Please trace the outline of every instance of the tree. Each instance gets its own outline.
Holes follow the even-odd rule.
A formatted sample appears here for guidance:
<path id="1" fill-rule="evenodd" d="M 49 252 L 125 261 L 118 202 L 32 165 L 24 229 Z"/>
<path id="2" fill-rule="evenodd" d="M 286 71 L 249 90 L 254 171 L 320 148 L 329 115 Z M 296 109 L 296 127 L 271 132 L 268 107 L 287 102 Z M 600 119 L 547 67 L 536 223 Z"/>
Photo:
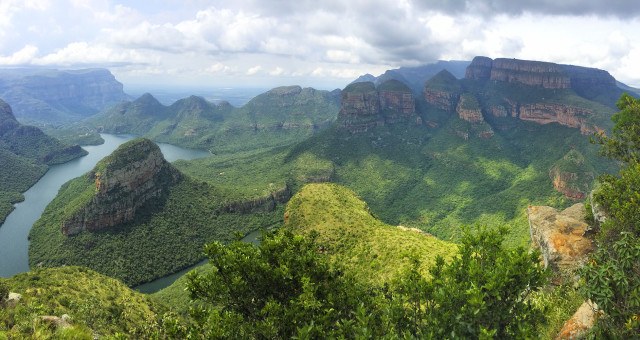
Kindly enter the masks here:
<path id="1" fill-rule="evenodd" d="M 335 269 L 320 254 L 313 235 L 310 239 L 284 231 L 265 234 L 258 247 L 237 240 L 228 246 L 215 242 L 206 246 L 205 251 L 214 269 L 208 276 L 190 272 L 187 286 L 192 298 L 208 303 L 210 307 L 200 311 L 195 319 L 203 321 L 200 331 L 214 337 L 290 338 L 294 336 L 320 338 L 347 336 L 362 332 L 373 332 L 376 325 L 380 324 L 376 318 L 374 297 L 376 293 Z"/>
<path id="2" fill-rule="evenodd" d="M 582 270 L 581 275 L 584 280 L 583 292 L 586 298 L 590 299 L 605 313 L 606 317 L 599 318 L 593 331 L 598 336 L 620 338 L 637 337 L 640 333 L 640 254 L 640 101 L 625 93 L 616 105 L 621 111 L 611 117 L 615 124 L 611 138 L 600 134 L 595 141 L 603 146 L 600 155 L 619 161 L 621 169 L 618 176 L 604 174 L 598 178 L 602 187 L 594 195 L 594 200 L 602 206 L 607 214 L 607 221 L 602 225 L 597 237 L 598 250 Z"/>
<path id="3" fill-rule="evenodd" d="M 405 325 L 406 329 L 414 336 L 430 338 L 474 338 L 493 337 L 501 339 L 534 337 L 537 328 L 545 319 L 543 311 L 535 307 L 527 298 L 529 294 L 539 289 L 547 283 L 549 274 L 539 262 L 540 252 L 530 252 L 522 247 L 508 248 L 503 245 L 504 236 L 508 233 L 505 227 L 493 231 L 481 226 L 475 234 L 466 226 L 457 256 L 447 264 L 440 256 L 435 266 L 429 271 L 432 277 L 428 280 L 418 275 L 413 268 L 408 272 L 399 290 L 403 295 L 399 300 L 403 300 L 407 313 L 396 318 L 396 323 Z"/>

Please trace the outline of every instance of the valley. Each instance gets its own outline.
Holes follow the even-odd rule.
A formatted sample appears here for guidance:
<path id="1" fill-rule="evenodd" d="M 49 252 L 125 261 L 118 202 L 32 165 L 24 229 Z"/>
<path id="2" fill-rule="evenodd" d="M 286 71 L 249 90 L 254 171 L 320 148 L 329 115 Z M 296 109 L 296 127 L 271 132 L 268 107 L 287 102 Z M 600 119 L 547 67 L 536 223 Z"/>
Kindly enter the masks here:
<path id="1" fill-rule="evenodd" d="M 537 329 L 509 328 L 507 335 L 538 330 L 551 338 L 584 300 L 574 288 L 549 286 L 546 280 L 551 276 L 531 253 L 530 206 L 549 206 L 559 211 L 584 201 L 597 186 L 599 174 L 616 174 L 616 162 L 597 156 L 601 147 L 590 142 L 590 135 L 613 135 L 616 102 L 623 92 L 614 78 L 603 70 L 535 61 L 479 57 L 470 62 L 441 62 L 435 66 L 390 70 L 378 77 L 362 76 L 341 90 L 325 91 L 297 86 L 276 87 L 237 107 L 191 95 L 166 106 L 148 92 L 135 99 L 128 98 L 64 125 L 74 135 L 101 133 L 105 145 L 85 147 L 90 155 L 56 166 L 67 158 L 29 163 L 42 177 L 32 188 L 43 202 L 37 204 L 28 190 L 25 194 L 31 212 L 20 212 L 20 205 L 0 228 L 0 257 L 6 251 L 0 272 L 10 289 L 28 289 L 29 277 L 41 277 L 52 285 L 70 285 L 68 276 L 79 275 L 89 282 L 105 275 L 133 288 L 202 262 L 208 255 L 211 260 L 150 297 L 131 292 L 132 309 L 148 313 L 155 325 L 133 320 L 137 336 L 178 338 L 191 334 L 224 334 L 237 319 L 246 337 L 268 337 L 278 331 L 291 336 L 303 331 L 282 322 L 284 314 L 297 312 L 305 326 L 319 337 L 369 329 L 376 334 L 437 336 L 452 331 L 432 323 L 431 316 L 447 319 L 440 283 L 472 292 L 477 283 L 454 280 L 455 270 L 470 270 L 492 287 L 504 287 L 504 282 L 490 281 L 501 275 L 512 277 L 523 290 L 506 299 Z M 254 283 L 259 291 L 239 309 L 218 299 L 225 294 L 234 302 L 233 288 L 244 292 Z M 16 310 L 0 316 L 6 322 L 25 322 L 22 315 L 35 298 L 29 292 Z M 51 313 L 82 313 L 77 304 L 46 297 Z M 502 264 L 490 269 L 474 262 L 481 246 L 491 247 L 482 255 Z M 239 241 L 243 235 L 265 229 L 260 248 Z M 213 318 L 203 324 L 190 319 L 189 307 L 197 306 Z M 415 287 L 423 288 L 425 308 L 410 309 Z M 219 276 L 243 263 L 237 278 L 216 286 Z M 77 318 L 105 336 L 117 330 Z M 104 306 L 114 298 L 102 293 L 92 304 Z M 323 303 L 335 308 L 340 317 L 322 312 Z M 491 315 L 493 299 L 477 309 Z M 536 318 L 545 313 L 554 323 L 545 325 Z M 261 298 L 268 299 L 274 315 L 265 310 Z M 543 313 L 549 306 L 566 303 L 566 307 Z M 20 172 L 17 167 L 2 166 L 0 171 Z M 359 307 L 350 304 L 355 298 L 367 302 Z M 475 297 L 463 297 L 460 304 L 473 303 Z M 370 314 L 370 318 L 350 319 L 358 313 Z M 75 144 L 73 158 L 85 152 Z M 500 266 L 521 266 L 514 273 Z M 0 334 L 20 334 L 0 327 Z M 16 218 L 25 220 L 20 227 L 14 226 Z M 298 250 L 304 257 L 291 257 Z M 224 260 L 235 253 L 240 258 Z"/>

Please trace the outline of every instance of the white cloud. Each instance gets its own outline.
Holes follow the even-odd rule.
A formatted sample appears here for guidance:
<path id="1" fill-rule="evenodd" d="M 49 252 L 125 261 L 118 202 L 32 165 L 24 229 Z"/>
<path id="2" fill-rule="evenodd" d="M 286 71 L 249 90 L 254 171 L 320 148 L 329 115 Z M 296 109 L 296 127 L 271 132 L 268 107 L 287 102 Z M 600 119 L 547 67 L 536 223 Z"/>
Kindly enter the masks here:
<path id="1" fill-rule="evenodd" d="M 414 0 L 292 1 L 231 0 L 207 1 L 159 1 L 125 2 L 118 0 L 0 0 L 0 65 L 44 65 L 55 67 L 112 66 L 117 73 L 133 77 L 171 74 L 186 80 L 201 77 L 209 81 L 232 81 L 233 77 L 271 79 L 275 87 L 282 78 L 288 83 L 309 78 L 320 82 L 322 76 L 336 84 L 343 84 L 363 73 L 379 74 L 389 68 L 429 63 L 439 59 L 469 60 L 477 55 L 531 59 L 604 68 L 617 77 L 640 80 L 640 38 L 635 34 L 640 28 L 640 5 L 621 0 L 612 0 L 607 4 L 587 0 L 567 3 L 555 0 L 478 0 L 434 0 L 419 2 Z"/>
<path id="2" fill-rule="evenodd" d="M 9 56 L 5 57 L 0 57 L 0 65 L 10 66 L 23 65 L 28 65 L 34 60 L 38 53 L 38 47 L 31 45 L 26 45 L 25 47 Z"/>
<path id="3" fill-rule="evenodd" d="M 259 65 L 257 66 L 252 67 L 247 70 L 246 75 L 253 75 L 257 73 L 262 70 L 262 66 Z"/>
<path id="4" fill-rule="evenodd" d="M 274 76 L 279 76 L 283 74 L 284 73 L 284 69 L 280 67 L 276 67 L 276 68 L 269 72 L 269 75 Z"/>
<path id="5" fill-rule="evenodd" d="M 147 63 L 151 60 L 135 51 L 129 50 L 116 50 L 104 45 L 92 45 L 85 42 L 74 42 L 55 52 L 33 60 L 33 64 L 40 65 L 60 65 L 64 66 L 79 65 L 112 65 L 138 63 L 143 64 Z"/>

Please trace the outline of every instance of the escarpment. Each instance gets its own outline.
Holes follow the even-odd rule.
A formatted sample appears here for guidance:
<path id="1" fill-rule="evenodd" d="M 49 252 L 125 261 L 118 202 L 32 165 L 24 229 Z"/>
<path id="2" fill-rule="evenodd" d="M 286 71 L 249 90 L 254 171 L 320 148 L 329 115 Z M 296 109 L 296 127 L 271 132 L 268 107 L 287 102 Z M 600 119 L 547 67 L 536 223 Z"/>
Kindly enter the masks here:
<path id="1" fill-rule="evenodd" d="M 416 114 L 415 99 L 410 89 L 404 84 L 396 80 L 390 80 L 381 84 L 377 89 L 372 82 L 365 82 L 353 83 L 347 86 L 341 93 L 340 128 L 347 129 L 353 133 L 364 132 L 375 126 L 383 126 L 386 124 L 394 124 L 400 122 L 412 121 L 421 125 L 421 120 Z"/>
<path id="2" fill-rule="evenodd" d="M 437 108 L 452 113 L 457 113 L 460 118 L 472 123 L 481 121 L 482 113 L 498 119 L 512 117 L 541 124 L 557 123 L 572 128 L 578 128 L 582 134 L 587 135 L 603 131 L 595 122 L 594 118 L 602 108 L 594 107 L 588 100 L 593 100 L 603 103 L 606 99 L 618 93 L 615 81 L 606 71 L 589 68 L 545 62 L 510 59 L 492 59 L 485 57 L 475 57 L 467 68 L 464 80 L 459 80 L 446 71 L 442 71 L 425 83 L 424 93 L 426 101 Z M 466 110 L 461 100 L 467 93 L 476 96 L 480 104 L 477 110 Z M 506 129 L 513 126 L 512 122 L 494 119 L 497 129 Z M 564 99 L 577 94 L 587 100 L 568 101 Z"/>
<path id="3" fill-rule="evenodd" d="M 61 230 L 64 235 L 69 236 L 77 234 L 85 230 L 96 230 L 114 226 L 132 220 L 140 208 L 148 202 L 160 199 L 165 195 L 171 184 L 177 183 L 182 177 L 181 173 L 164 159 L 158 146 L 147 139 L 136 139 L 120 146 L 115 152 L 101 160 L 92 171 L 87 174 L 86 179 L 89 183 L 88 188 L 76 199 L 75 204 L 69 205 L 62 222 Z"/>
<path id="4" fill-rule="evenodd" d="M 484 57 L 476 57 L 472 62 L 467 69 L 466 76 L 467 79 L 498 81 L 502 82 L 517 83 L 533 86 L 539 86 L 550 89 L 563 89 L 571 87 L 571 81 L 569 76 L 564 70 L 562 66 L 557 64 L 546 62 L 499 58 L 494 60 Z"/>

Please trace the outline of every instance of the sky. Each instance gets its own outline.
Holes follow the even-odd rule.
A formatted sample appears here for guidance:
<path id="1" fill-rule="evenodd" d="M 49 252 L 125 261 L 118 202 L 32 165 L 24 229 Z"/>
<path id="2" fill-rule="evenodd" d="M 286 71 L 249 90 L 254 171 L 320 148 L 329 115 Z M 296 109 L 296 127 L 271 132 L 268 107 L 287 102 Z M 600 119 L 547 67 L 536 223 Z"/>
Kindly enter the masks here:
<path id="1" fill-rule="evenodd" d="M 123 1 L 101 0 L 0 0 L 0 68 L 30 67 L 68 69 L 103 67 L 110 69 L 117 79 L 127 85 L 207 87 L 273 87 L 285 85 L 311 86 L 320 89 L 342 88 L 362 74 L 378 75 L 389 69 L 427 64 L 440 60 L 470 60 L 476 55 L 544 61 L 599 68 L 609 71 L 615 78 L 629 85 L 640 87 L 640 1 L 632 0 L 420 0 L 229 0 L 157 0 Z"/>

